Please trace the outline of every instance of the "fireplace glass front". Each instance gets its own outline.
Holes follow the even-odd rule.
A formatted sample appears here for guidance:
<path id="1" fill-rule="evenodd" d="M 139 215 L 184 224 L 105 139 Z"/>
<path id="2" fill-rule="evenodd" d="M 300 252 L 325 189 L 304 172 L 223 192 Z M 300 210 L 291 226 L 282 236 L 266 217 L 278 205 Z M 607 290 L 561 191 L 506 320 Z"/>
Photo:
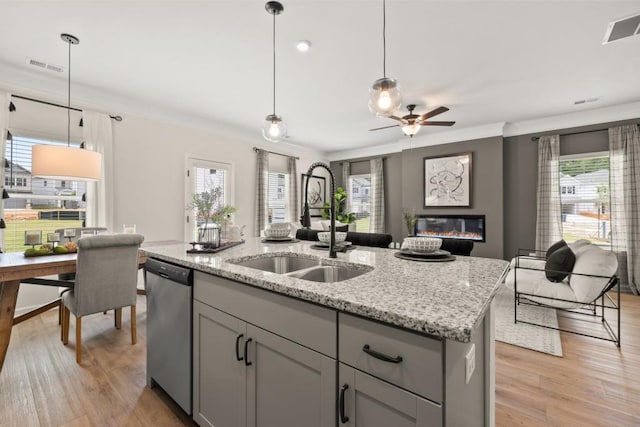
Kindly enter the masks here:
<path id="1" fill-rule="evenodd" d="M 415 227 L 415 236 L 433 237 L 457 239 L 485 242 L 485 215 L 418 215 Z"/>

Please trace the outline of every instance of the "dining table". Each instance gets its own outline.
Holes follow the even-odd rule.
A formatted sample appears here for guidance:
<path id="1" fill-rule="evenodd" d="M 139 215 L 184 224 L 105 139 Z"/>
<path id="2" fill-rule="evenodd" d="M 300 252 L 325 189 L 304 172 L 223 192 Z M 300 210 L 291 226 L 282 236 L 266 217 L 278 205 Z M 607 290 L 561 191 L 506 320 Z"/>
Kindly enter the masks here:
<path id="1" fill-rule="evenodd" d="M 14 253 L 0 253 L 0 373 L 7 353 L 11 335 L 12 327 L 16 324 L 59 306 L 60 297 L 31 311 L 14 318 L 19 288 L 21 283 L 38 284 L 65 287 L 73 287 L 73 282 L 58 281 L 45 279 L 37 279 L 47 276 L 76 272 L 77 253 L 27 257 L 21 252 Z M 139 265 L 143 266 L 146 260 L 145 255 L 140 255 Z M 164 242 L 146 243 L 142 246 L 147 246 Z"/>

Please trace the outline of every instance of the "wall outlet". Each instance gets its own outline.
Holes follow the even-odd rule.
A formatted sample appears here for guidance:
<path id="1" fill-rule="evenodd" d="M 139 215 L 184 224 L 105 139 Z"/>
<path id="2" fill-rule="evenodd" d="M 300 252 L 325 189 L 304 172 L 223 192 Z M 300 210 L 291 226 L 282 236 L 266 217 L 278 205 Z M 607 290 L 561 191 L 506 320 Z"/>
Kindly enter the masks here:
<path id="1" fill-rule="evenodd" d="M 466 371 L 465 378 L 466 384 L 468 384 L 475 369 L 475 344 L 472 344 L 471 347 L 467 353 L 465 357 L 466 361 L 465 360 Z"/>

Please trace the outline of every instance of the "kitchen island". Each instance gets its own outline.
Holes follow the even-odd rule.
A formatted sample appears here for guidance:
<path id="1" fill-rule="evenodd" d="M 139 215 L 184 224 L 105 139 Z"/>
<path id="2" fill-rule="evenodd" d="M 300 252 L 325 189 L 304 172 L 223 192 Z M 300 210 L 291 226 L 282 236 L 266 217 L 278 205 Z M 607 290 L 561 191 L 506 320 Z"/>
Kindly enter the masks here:
<path id="1" fill-rule="evenodd" d="M 458 256 L 454 262 L 412 262 L 394 257 L 394 250 L 358 247 L 329 260 L 327 252 L 312 248 L 310 242 L 264 244 L 257 238 L 250 238 L 243 244 L 214 255 L 186 253 L 189 245 L 181 244 L 144 248 L 147 256 L 196 269 L 194 289 L 194 419 L 200 424 L 255 425 L 258 419 L 285 425 L 293 410 L 291 425 L 301 423 L 307 413 L 321 425 L 345 425 L 365 425 L 384 425 L 402 419 L 409 425 L 492 425 L 493 414 L 493 326 L 490 305 L 507 264 L 502 260 Z M 316 282 L 236 264 L 257 259 L 275 256 L 318 260 L 322 265 L 338 265 L 361 271 L 359 276 L 338 282 Z M 268 375 L 286 367 L 285 360 L 305 360 L 306 373 L 315 372 L 305 380 L 303 371 L 282 372 L 276 381 Z M 216 354 L 215 350 L 224 339 L 231 341 L 229 354 Z M 241 387 L 233 393 L 244 397 L 228 401 L 229 383 Z M 305 389 L 311 386 L 318 405 L 304 399 Z M 225 395 L 210 382 L 226 383 Z M 230 412 L 222 416 L 227 422 L 213 422 L 221 411 Z M 271 391 L 261 394 L 262 381 Z M 281 361 L 274 354 L 287 354 Z M 283 386 L 284 380 L 290 380 L 289 388 Z M 219 363 L 209 367 L 212 358 Z"/>

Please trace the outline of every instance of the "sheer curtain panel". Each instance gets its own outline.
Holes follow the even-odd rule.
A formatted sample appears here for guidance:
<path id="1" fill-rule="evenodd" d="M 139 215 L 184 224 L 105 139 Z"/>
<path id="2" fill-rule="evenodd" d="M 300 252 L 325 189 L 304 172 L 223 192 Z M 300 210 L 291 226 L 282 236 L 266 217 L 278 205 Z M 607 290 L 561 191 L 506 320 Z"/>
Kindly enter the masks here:
<path id="1" fill-rule="evenodd" d="M 561 208 L 560 191 L 560 171 L 559 167 L 560 139 L 559 135 L 541 136 L 538 142 L 538 173 L 537 196 L 536 250 L 541 251 L 545 251 L 555 242 L 562 238 Z"/>
<path id="2" fill-rule="evenodd" d="M 370 159 L 371 186 L 370 207 L 370 233 L 384 233 L 385 229 L 384 190 L 384 163 L 382 158 Z"/>
<path id="3" fill-rule="evenodd" d="M 640 131 L 637 125 L 628 125 L 609 129 L 610 182 L 611 224 L 611 238 L 612 250 L 618 254 L 619 264 L 619 275 L 623 285 L 627 285 L 634 294 L 639 295 L 640 279 Z"/>
<path id="4" fill-rule="evenodd" d="M 344 208 L 346 212 L 351 212 L 351 197 L 349 183 L 349 178 L 351 174 L 350 171 L 350 164 L 347 160 L 342 163 L 342 174 L 343 188 L 347 191 L 347 195 Z M 331 198 L 335 196 L 330 193 L 328 201 L 330 202 Z"/>
<path id="5" fill-rule="evenodd" d="M 298 220 L 298 195 L 297 188 L 298 190 L 297 179 L 297 160 L 294 156 L 290 156 L 287 158 L 288 164 L 289 186 L 288 205 L 288 221 L 295 224 Z"/>
<path id="6" fill-rule="evenodd" d="M 102 153 L 101 178 L 98 182 L 87 182 L 86 207 L 86 227 L 105 227 L 109 230 L 115 231 L 113 223 L 114 202 L 113 191 L 113 148 L 112 125 L 110 116 L 106 114 L 83 110 L 83 134 L 85 149 Z"/>
<path id="7" fill-rule="evenodd" d="M 266 228 L 268 216 L 268 183 L 269 161 L 269 154 L 267 151 L 260 149 L 256 149 L 257 156 L 256 171 L 256 203 L 255 226 L 254 235 L 259 237 L 263 229 Z"/>

